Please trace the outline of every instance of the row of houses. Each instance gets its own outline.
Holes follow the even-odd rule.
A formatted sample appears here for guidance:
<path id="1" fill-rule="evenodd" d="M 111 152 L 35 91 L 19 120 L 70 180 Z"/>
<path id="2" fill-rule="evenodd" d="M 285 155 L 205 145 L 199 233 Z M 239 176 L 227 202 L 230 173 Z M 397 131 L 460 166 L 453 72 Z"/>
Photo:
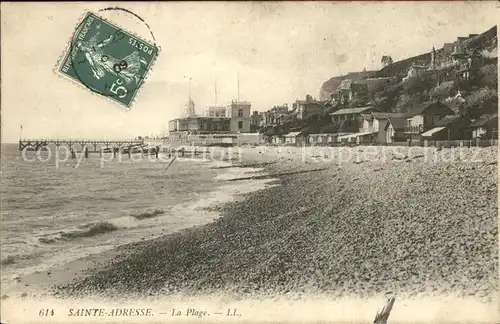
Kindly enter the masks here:
<path id="1" fill-rule="evenodd" d="M 438 101 L 428 101 L 417 106 L 407 113 L 393 113 L 381 112 L 372 106 L 345 108 L 330 113 L 332 124 L 338 126 L 335 133 L 311 133 L 299 130 L 282 135 L 273 135 L 270 143 L 277 144 L 289 144 L 293 145 L 314 144 L 325 144 L 341 142 L 388 144 L 399 142 L 420 142 L 424 140 L 449 140 L 486 139 L 494 139 L 498 137 L 497 114 L 483 116 L 479 119 L 471 121 L 459 115 L 454 115 L 452 110 L 444 104 Z"/>
<path id="2" fill-rule="evenodd" d="M 323 114 L 328 105 L 328 101 L 318 101 L 310 95 L 307 95 L 305 100 L 296 99 L 290 110 L 287 104 L 276 106 L 266 111 L 255 114 L 256 119 L 255 124 L 260 128 L 270 127 L 282 125 L 292 119 L 305 120 L 312 116 L 319 116 Z"/>
<path id="3" fill-rule="evenodd" d="M 468 41 L 471 41 L 479 35 L 472 34 L 467 37 L 458 37 L 454 43 L 445 43 L 443 49 L 437 50 L 433 47 L 430 53 L 430 60 L 423 59 L 415 62 L 408 68 L 407 75 L 402 79 L 403 83 L 415 78 L 426 79 L 434 81 L 438 85 L 444 82 L 451 81 L 469 81 L 471 77 L 471 72 L 484 64 L 484 60 L 479 54 L 472 51 L 468 46 Z M 395 77 L 379 77 L 356 80 L 348 79 L 342 80 L 340 84 L 335 91 L 330 95 L 333 102 L 343 105 L 347 105 L 355 100 L 368 101 L 369 92 L 380 86 L 388 86 L 396 83 L 398 79 Z"/>

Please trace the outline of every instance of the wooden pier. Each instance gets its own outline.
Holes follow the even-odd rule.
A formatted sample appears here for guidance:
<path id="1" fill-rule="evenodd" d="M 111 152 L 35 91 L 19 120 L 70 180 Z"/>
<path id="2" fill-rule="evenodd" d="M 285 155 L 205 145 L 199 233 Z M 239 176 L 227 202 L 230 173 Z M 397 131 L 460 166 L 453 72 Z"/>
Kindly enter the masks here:
<path id="1" fill-rule="evenodd" d="M 103 153 L 111 153 L 115 156 L 118 154 L 127 154 L 129 155 L 137 153 L 155 155 L 157 159 L 161 149 L 171 157 L 175 155 L 183 157 L 186 155 L 197 156 L 197 155 L 209 153 L 209 151 L 199 150 L 195 148 L 191 151 L 187 151 L 184 147 L 177 149 L 170 148 L 168 149 L 159 145 L 149 146 L 142 140 L 71 140 L 49 139 L 21 139 L 19 142 L 19 151 L 48 151 L 50 146 L 57 149 L 62 146 L 66 146 L 71 153 L 71 157 L 75 158 L 77 152 L 82 152 L 87 159 L 90 153 L 98 153 L 102 156 Z"/>
<path id="2" fill-rule="evenodd" d="M 71 152 L 77 149 L 92 153 L 99 153 L 103 150 L 109 150 L 135 147 L 144 145 L 144 140 L 119 140 L 115 141 L 109 140 L 76 140 L 44 139 L 21 139 L 19 142 L 19 151 L 28 150 L 32 151 L 45 150 L 51 145 L 57 147 L 64 146 L 68 147 Z M 89 147 L 94 150 L 88 150 Z"/>

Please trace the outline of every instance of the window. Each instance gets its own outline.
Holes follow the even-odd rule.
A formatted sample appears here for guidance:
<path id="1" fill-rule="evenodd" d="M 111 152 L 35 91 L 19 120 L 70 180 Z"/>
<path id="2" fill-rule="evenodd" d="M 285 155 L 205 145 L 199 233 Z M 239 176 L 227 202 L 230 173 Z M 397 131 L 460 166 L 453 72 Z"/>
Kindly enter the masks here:
<path id="1" fill-rule="evenodd" d="M 407 126 L 412 126 L 412 120 L 407 120 Z"/>
<path id="2" fill-rule="evenodd" d="M 243 127 L 243 123 L 244 122 L 240 121 L 238 123 L 238 129 L 242 129 Z"/>
<path id="3" fill-rule="evenodd" d="M 242 109 L 239 109 L 238 112 L 238 117 L 243 117 L 243 113 Z"/>

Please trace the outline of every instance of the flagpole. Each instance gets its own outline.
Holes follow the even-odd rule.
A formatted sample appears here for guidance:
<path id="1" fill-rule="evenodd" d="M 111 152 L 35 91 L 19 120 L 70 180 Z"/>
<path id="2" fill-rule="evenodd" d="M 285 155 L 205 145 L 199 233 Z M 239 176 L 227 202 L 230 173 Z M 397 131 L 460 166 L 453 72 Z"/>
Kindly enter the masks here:
<path id="1" fill-rule="evenodd" d="M 215 89 L 214 87 L 215 93 L 215 105 L 217 105 L 217 81 L 215 78 Z"/>

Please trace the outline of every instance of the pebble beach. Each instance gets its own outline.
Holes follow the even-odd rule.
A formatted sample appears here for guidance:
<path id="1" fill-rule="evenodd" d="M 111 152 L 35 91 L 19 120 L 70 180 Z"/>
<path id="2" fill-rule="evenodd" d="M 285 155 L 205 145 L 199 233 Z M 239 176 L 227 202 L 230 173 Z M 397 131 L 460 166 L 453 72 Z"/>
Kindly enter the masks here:
<path id="1" fill-rule="evenodd" d="M 110 261 L 96 269 L 87 270 L 87 275 L 68 284 L 54 286 L 53 294 L 60 297 L 105 296 L 192 296 L 224 293 L 232 298 L 263 298 L 277 296 L 296 299 L 317 294 L 325 295 L 332 299 L 353 296 L 365 298 L 391 293 L 407 298 L 429 298 L 435 296 L 454 296 L 458 298 L 470 298 L 489 304 L 497 302 L 498 276 L 497 147 L 452 149 L 363 147 L 347 148 L 248 147 L 231 149 L 220 157 L 232 161 L 235 166 L 260 166 L 263 173 L 256 173 L 255 178 L 269 177 L 275 179 L 271 187 L 244 195 L 234 201 L 209 208 L 220 212 L 220 218 L 209 224 L 184 230 L 155 239 L 122 247 L 119 254 Z"/>

